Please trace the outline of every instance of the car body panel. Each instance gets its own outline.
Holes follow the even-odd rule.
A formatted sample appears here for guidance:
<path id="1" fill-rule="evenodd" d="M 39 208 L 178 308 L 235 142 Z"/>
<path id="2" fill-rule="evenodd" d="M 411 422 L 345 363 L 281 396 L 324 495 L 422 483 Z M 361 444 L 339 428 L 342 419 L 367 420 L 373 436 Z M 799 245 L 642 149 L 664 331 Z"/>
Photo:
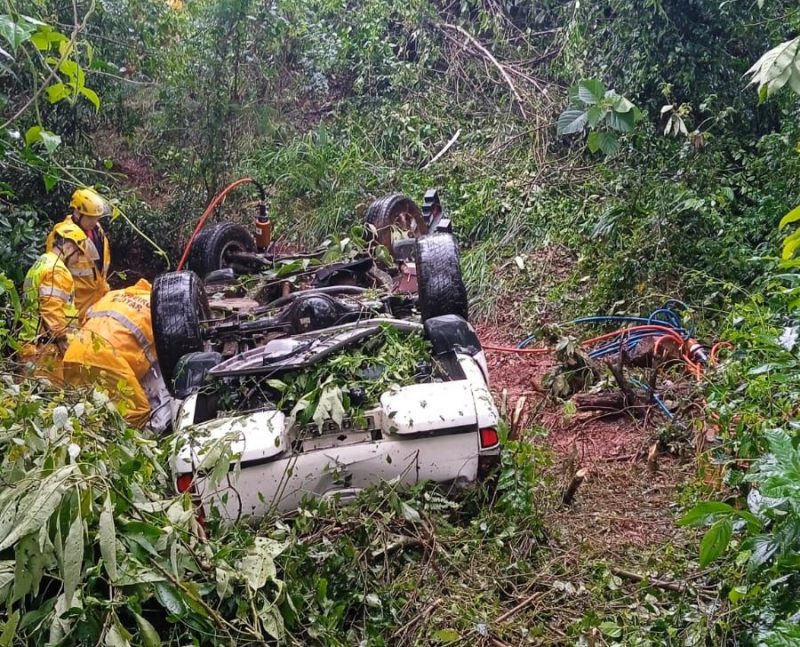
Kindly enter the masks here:
<path id="1" fill-rule="evenodd" d="M 479 359 L 468 355 L 457 355 L 466 379 L 409 385 L 390 390 L 382 395 L 380 406 L 365 411 L 361 425 L 345 421 L 321 432 L 314 425 L 303 428 L 290 424 L 280 411 L 259 411 L 192 425 L 195 395 L 186 399 L 177 419 L 176 433 L 189 439 L 175 457 L 173 467 L 176 475 L 194 473 L 195 494 L 206 509 L 216 508 L 223 518 L 233 521 L 245 516 L 260 517 L 270 511 L 283 513 L 296 510 L 303 497 L 309 495 L 326 498 L 338 493 L 349 499 L 360 490 L 381 481 L 395 481 L 407 485 L 426 480 L 453 483 L 468 483 L 478 479 L 481 456 L 497 454 L 497 447 L 482 449 L 479 444 L 479 429 L 498 425 L 499 416 L 488 389 Z M 232 461 L 224 483 L 214 486 L 200 468 L 216 443 L 228 438 L 237 460 Z"/>

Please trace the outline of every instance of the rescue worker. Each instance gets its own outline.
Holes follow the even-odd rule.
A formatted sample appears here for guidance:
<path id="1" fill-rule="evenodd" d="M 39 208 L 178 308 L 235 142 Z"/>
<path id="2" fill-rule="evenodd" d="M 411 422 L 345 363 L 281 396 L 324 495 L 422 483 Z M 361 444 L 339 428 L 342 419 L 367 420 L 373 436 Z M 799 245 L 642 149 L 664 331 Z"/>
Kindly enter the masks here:
<path id="1" fill-rule="evenodd" d="M 20 338 L 26 342 L 20 350 L 19 356 L 22 361 L 36 366 L 35 374 L 59 381 L 63 378 L 61 363 L 68 342 L 67 335 L 78 328 L 78 311 L 75 305 L 74 280 L 68 266 L 72 258 L 83 253 L 88 238 L 80 227 L 72 223 L 63 222 L 54 226 L 52 250 L 44 253 L 29 270 L 24 280 L 23 295 L 24 310 L 28 316 L 24 320 L 24 328 Z"/>
<path id="2" fill-rule="evenodd" d="M 83 325 L 71 340 L 64 357 L 64 380 L 73 385 L 98 385 L 108 392 L 111 399 L 121 406 L 121 412 L 131 424 L 142 428 L 149 421 L 151 427 L 157 431 L 165 430 L 171 418 L 170 399 L 156 359 L 150 309 L 151 284 L 142 278 L 133 286 L 109 292 L 88 309 Z"/>
<path id="3" fill-rule="evenodd" d="M 70 204 L 72 211 L 61 223 L 74 223 L 84 231 L 87 237 L 85 249 L 70 259 L 67 265 L 75 281 L 75 303 L 82 321 L 88 309 L 110 290 L 107 279 L 110 262 L 110 251 L 108 239 L 99 223 L 100 219 L 111 212 L 107 201 L 92 189 L 84 188 L 74 191 Z M 55 234 L 55 227 L 47 238 L 47 251 L 51 251 Z"/>

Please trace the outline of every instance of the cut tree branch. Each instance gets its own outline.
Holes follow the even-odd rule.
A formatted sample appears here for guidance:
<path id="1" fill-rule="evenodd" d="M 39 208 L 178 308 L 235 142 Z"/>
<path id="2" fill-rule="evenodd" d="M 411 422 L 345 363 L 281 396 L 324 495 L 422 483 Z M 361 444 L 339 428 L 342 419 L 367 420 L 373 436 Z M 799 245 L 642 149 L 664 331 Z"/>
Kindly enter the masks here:
<path id="1" fill-rule="evenodd" d="M 426 169 L 437 161 L 446 154 L 449 149 L 455 144 L 459 137 L 461 133 L 461 129 L 459 128 L 454 135 L 440 151 L 427 163 L 422 167 L 422 170 Z"/>

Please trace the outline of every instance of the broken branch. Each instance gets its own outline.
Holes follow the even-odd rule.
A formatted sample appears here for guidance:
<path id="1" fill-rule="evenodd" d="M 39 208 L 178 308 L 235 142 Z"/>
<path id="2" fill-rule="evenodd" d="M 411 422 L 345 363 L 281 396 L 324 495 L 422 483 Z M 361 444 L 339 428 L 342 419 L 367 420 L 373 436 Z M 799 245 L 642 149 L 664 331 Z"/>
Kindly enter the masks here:
<path id="1" fill-rule="evenodd" d="M 506 69 L 494 56 L 491 52 L 464 29 L 459 26 L 446 23 L 442 23 L 438 26 L 457 31 L 464 36 L 467 40 L 472 45 L 495 66 L 510 89 L 514 97 L 518 104 L 522 117 L 526 119 L 528 118 L 523 106 L 523 101 Z"/>
<path id="2" fill-rule="evenodd" d="M 448 152 L 448 150 L 455 144 L 459 137 L 461 133 L 460 127 L 453 136 L 437 154 L 427 163 L 422 167 L 422 170 L 426 169 L 432 165 Z"/>
<path id="3" fill-rule="evenodd" d="M 683 592 L 687 589 L 687 585 L 682 582 L 668 582 L 649 578 L 640 574 L 615 567 L 611 567 L 610 570 L 616 576 L 638 582 L 647 582 L 648 585 L 666 590 L 677 592 Z"/>
<path id="4" fill-rule="evenodd" d="M 585 479 L 589 472 L 589 468 L 581 468 L 576 472 L 565 491 L 562 497 L 562 505 L 569 506 L 573 502 L 576 492 Z"/>

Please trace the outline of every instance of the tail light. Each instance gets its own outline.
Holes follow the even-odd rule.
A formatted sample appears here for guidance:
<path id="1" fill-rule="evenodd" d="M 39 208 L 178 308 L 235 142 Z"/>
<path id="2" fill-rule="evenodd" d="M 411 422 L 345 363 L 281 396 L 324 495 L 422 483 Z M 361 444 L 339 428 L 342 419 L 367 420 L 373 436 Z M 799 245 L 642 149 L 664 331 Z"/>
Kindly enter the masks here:
<path id="1" fill-rule="evenodd" d="M 493 449 L 499 445 L 499 437 L 496 429 L 491 427 L 479 429 L 480 444 L 481 450 Z"/>
<path id="2" fill-rule="evenodd" d="M 185 493 L 196 494 L 196 489 L 194 483 L 193 474 L 186 473 L 178 476 L 176 480 L 176 485 L 178 492 L 182 494 Z M 192 497 L 197 510 L 196 519 L 203 530 L 205 530 L 205 522 L 206 520 L 204 510 L 198 497 Z"/>
<path id="3" fill-rule="evenodd" d="M 178 492 L 180 493 L 193 492 L 194 488 L 193 477 L 191 474 L 182 474 L 177 477 L 176 483 Z"/>

